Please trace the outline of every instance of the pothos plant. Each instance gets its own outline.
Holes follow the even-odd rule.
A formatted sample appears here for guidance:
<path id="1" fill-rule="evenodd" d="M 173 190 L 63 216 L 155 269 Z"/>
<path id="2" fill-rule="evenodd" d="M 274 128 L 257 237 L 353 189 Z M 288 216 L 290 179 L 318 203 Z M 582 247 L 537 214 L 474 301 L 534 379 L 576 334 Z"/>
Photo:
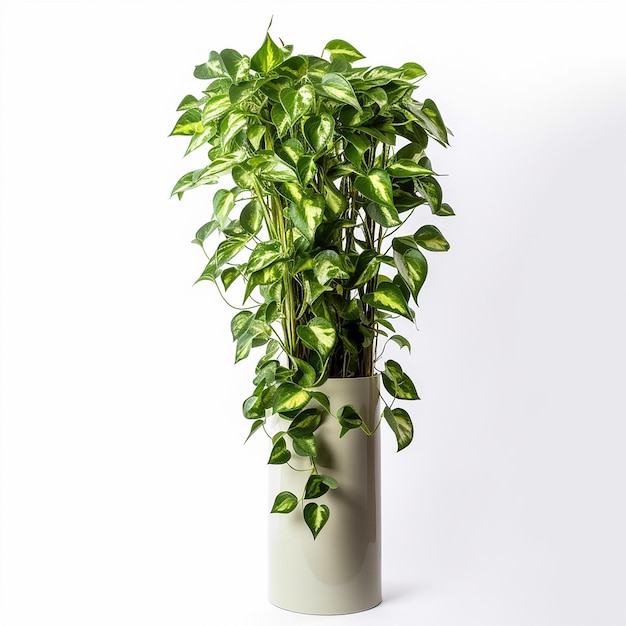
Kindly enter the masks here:
<path id="1" fill-rule="evenodd" d="M 384 388 L 382 417 L 394 432 L 399 451 L 412 442 L 413 426 L 409 413 L 396 402 L 418 400 L 415 384 L 397 361 L 388 358 L 381 366 L 376 344 L 391 341 L 410 351 L 409 340 L 395 331 L 397 317 L 414 320 L 414 309 L 429 267 L 424 252 L 446 251 L 450 246 L 436 225 L 424 224 L 408 235 L 397 232 L 411 219 L 430 213 L 435 216 L 453 216 L 452 208 L 442 201 L 442 190 L 425 150 L 430 139 L 447 146 L 449 133 L 433 100 L 414 100 L 415 83 L 426 74 L 421 66 L 411 61 L 399 67 L 355 65 L 365 57 L 351 44 L 337 38 L 326 45 L 321 56 L 292 55 L 293 46 L 278 45 L 267 33 L 261 47 L 250 57 L 231 49 L 210 53 L 208 60 L 195 68 L 194 77 L 207 82 L 200 96 L 186 95 L 178 107 L 181 114 L 171 134 L 191 137 L 186 154 L 200 148 L 208 149 L 206 165 L 182 176 L 171 191 L 180 198 L 189 190 L 230 178 L 228 185 L 214 192 L 211 219 L 198 230 L 193 241 L 208 258 L 198 281 L 212 281 L 224 299 L 233 285 L 239 283 L 243 301 L 231 305 L 237 311 L 231 321 L 236 363 L 261 347 L 251 394 L 243 403 L 243 416 L 251 422 L 249 437 L 259 430 L 272 439 L 269 464 L 286 464 L 293 454 L 310 458 L 310 474 L 302 495 L 284 491 L 276 496 L 272 513 L 288 513 L 300 507 L 314 539 L 330 517 L 329 507 L 316 499 L 339 486 L 334 478 L 318 473 L 316 431 L 323 419 L 337 419 L 343 436 L 355 428 L 373 434 L 354 406 L 342 406 L 333 415 L 328 397 L 317 389 L 329 377 L 368 377 L 380 372 Z M 284 425 L 278 432 L 270 432 L 266 419 L 274 413 Z"/>

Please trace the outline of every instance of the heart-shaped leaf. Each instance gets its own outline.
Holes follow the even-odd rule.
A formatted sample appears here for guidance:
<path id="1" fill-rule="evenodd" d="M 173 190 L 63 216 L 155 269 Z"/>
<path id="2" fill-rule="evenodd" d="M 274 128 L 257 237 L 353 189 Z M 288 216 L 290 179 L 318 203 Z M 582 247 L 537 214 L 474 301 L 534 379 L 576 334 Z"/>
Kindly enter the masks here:
<path id="1" fill-rule="evenodd" d="M 387 207 L 394 207 L 392 186 L 389 174 L 385 170 L 374 168 L 366 175 L 357 176 L 354 182 L 356 189 L 365 197 L 374 202 Z"/>
<path id="2" fill-rule="evenodd" d="M 305 492 L 304 499 L 315 499 L 327 493 L 329 489 L 336 489 L 338 486 L 338 482 L 333 478 L 329 476 L 317 474 L 312 474 L 309 478 L 305 487 Z"/>
<path id="3" fill-rule="evenodd" d="M 415 242 L 422 247 L 430 251 L 445 251 L 449 250 L 450 246 L 448 242 L 437 227 L 430 225 L 423 226 L 415 233 L 414 238 Z"/>
<path id="4" fill-rule="evenodd" d="M 307 140 L 316 153 L 324 150 L 332 139 L 335 127 L 335 120 L 329 113 L 322 113 L 319 115 L 315 115 L 308 118 L 304 125 L 304 134 Z"/>
<path id="5" fill-rule="evenodd" d="M 323 197 L 318 194 L 308 197 L 303 197 L 299 203 L 291 205 L 287 213 L 294 224 L 294 226 L 311 242 L 315 239 L 315 231 L 322 221 L 325 204 Z"/>
<path id="6" fill-rule="evenodd" d="M 268 32 L 262 45 L 256 53 L 252 56 L 250 63 L 250 67 L 254 70 L 263 74 L 269 73 L 272 69 L 280 64 L 284 61 L 285 54 L 281 48 L 273 41 Z"/>
<path id="7" fill-rule="evenodd" d="M 291 452 L 287 448 L 286 443 L 283 437 L 279 437 L 274 444 L 269 458 L 268 463 L 269 464 L 277 465 L 287 463 L 291 458 Z"/>
<path id="8" fill-rule="evenodd" d="M 400 364 L 392 360 L 388 360 L 385 364 L 385 368 L 382 373 L 382 379 L 386 390 L 395 398 L 407 400 L 415 400 L 419 399 L 415 386 L 410 378 L 403 370 Z"/>
<path id="9" fill-rule="evenodd" d="M 322 361 L 326 361 L 330 355 L 336 342 L 336 332 L 334 327 L 327 319 L 320 317 L 315 317 L 305 326 L 298 326 L 296 329 L 298 336 L 305 345 L 315 351 L 320 357 Z"/>
<path id="10" fill-rule="evenodd" d="M 316 539 L 322 529 L 328 521 L 330 516 L 330 511 L 327 505 L 312 503 L 308 503 L 304 509 L 304 519 L 312 534 L 314 539 Z"/>
<path id="11" fill-rule="evenodd" d="M 397 451 L 402 450 L 410 444 L 413 438 L 414 431 L 412 422 L 410 416 L 404 409 L 400 408 L 391 409 L 386 406 L 382 414 L 396 436 L 397 444 Z"/>
<path id="12" fill-rule="evenodd" d="M 300 118 L 309 111 L 313 104 L 315 97 L 315 93 L 313 87 L 309 84 L 305 84 L 297 90 L 287 87 L 281 90 L 279 96 L 282 106 L 289 116 L 291 125 L 292 125 Z"/>
<path id="13" fill-rule="evenodd" d="M 363 302 L 376 308 L 398 314 L 412 320 L 414 315 L 409 308 L 406 300 L 399 287 L 392 283 L 384 282 L 379 285 L 374 292 L 366 293 L 362 298 Z"/>
<path id="14" fill-rule="evenodd" d="M 361 106 L 350 83 L 342 76 L 336 73 L 331 72 L 323 75 L 319 88 L 325 95 L 332 99 L 350 105 L 360 112 Z"/>
<path id="15" fill-rule="evenodd" d="M 290 412 L 301 409 L 310 401 L 310 393 L 295 383 L 284 382 L 276 390 L 273 400 L 273 413 Z"/>
<path id="16" fill-rule="evenodd" d="M 292 493 L 288 491 L 285 491 L 278 494 L 275 499 L 274 503 L 271 510 L 271 513 L 280 513 L 285 514 L 290 512 L 294 510 L 298 503 L 298 498 Z"/>

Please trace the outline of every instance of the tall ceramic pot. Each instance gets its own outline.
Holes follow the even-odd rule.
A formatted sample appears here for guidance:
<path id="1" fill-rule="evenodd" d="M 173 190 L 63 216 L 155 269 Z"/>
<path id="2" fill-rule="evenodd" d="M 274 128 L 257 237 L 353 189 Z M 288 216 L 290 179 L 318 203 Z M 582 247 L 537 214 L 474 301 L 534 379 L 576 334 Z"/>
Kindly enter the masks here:
<path id="1" fill-rule="evenodd" d="M 326 415 L 315 433 L 318 443 L 317 472 L 334 477 L 340 486 L 314 501 L 327 504 L 330 509 L 330 518 L 315 540 L 305 523 L 300 508 L 288 514 L 271 514 L 269 522 L 269 599 L 272 604 L 291 611 L 312 614 L 343 614 L 363 611 L 381 603 L 380 453 L 379 431 L 368 437 L 361 429 L 351 430 L 340 438 L 340 426 L 334 417 Z M 340 407 L 350 404 L 356 408 L 371 429 L 375 428 L 379 415 L 379 376 L 330 380 L 317 389 L 329 397 L 334 415 Z M 295 471 L 286 465 L 270 466 L 270 497 L 284 491 L 301 494 L 310 473 Z M 293 455 L 290 464 L 303 469 L 308 467 L 309 460 Z"/>

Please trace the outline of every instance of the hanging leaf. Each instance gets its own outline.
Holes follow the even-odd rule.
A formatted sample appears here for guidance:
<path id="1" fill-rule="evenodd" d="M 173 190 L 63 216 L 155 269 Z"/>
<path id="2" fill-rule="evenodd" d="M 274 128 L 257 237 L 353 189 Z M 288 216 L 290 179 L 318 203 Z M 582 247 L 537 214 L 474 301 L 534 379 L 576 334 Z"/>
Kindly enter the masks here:
<path id="1" fill-rule="evenodd" d="M 283 491 L 276 496 L 274 503 L 271 510 L 271 513 L 280 513 L 284 514 L 289 513 L 295 509 L 298 503 L 298 498 L 292 493 L 288 491 Z"/>
<path id="2" fill-rule="evenodd" d="M 351 405 L 345 405 L 340 408 L 337 413 L 337 418 L 340 425 L 341 425 L 344 432 L 351 429 L 360 428 L 363 422 L 362 418 L 358 411 Z"/>
<path id="3" fill-rule="evenodd" d="M 372 169 L 366 176 L 357 176 L 354 181 L 355 188 L 365 197 L 374 202 L 384 206 L 394 208 L 393 197 L 393 192 L 389 174 L 385 170 L 377 169 Z"/>
<path id="4" fill-rule="evenodd" d="M 268 464 L 278 465 L 287 463 L 291 458 L 291 452 L 287 448 L 286 443 L 283 437 L 280 437 L 274 444 L 269 457 Z"/>
<path id="5" fill-rule="evenodd" d="M 450 246 L 448 242 L 437 227 L 430 225 L 423 226 L 415 233 L 414 238 L 415 242 L 422 247 L 430 251 L 445 251 L 449 250 Z"/>
<path id="6" fill-rule="evenodd" d="M 310 397 L 310 393 L 298 385 L 286 382 L 280 385 L 276 390 L 273 401 L 273 409 L 274 413 L 278 413 L 295 411 L 301 409 L 308 404 Z"/>
<path id="7" fill-rule="evenodd" d="M 381 205 L 375 202 L 371 202 L 366 205 L 365 209 L 368 216 L 376 222 L 387 228 L 400 225 L 402 222 L 396 208 L 392 206 L 387 206 Z"/>
<path id="8" fill-rule="evenodd" d="M 382 414 L 396 436 L 398 452 L 408 446 L 412 441 L 414 432 L 413 425 L 410 416 L 404 409 L 400 408 L 391 409 L 386 406 Z"/>
<path id="9" fill-rule="evenodd" d="M 209 99 L 205 105 L 202 114 L 202 123 L 206 126 L 211 121 L 220 118 L 225 112 L 229 110 L 231 103 L 228 95 L 219 94 Z"/>
<path id="10" fill-rule="evenodd" d="M 337 480 L 329 476 L 318 474 L 312 474 L 307 481 L 305 489 L 304 499 L 315 499 L 327 493 L 329 489 L 335 489 L 339 486 Z"/>
<path id="11" fill-rule="evenodd" d="M 311 433 L 295 429 L 287 431 L 292 440 L 294 452 L 300 456 L 316 458 L 317 454 L 317 445 L 315 436 Z"/>
<path id="12" fill-rule="evenodd" d="M 318 409 L 305 409 L 294 418 L 291 423 L 288 430 L 299 430 L 297 431 L 312 433 L 320 426 L 322 419 L 322 412 Z"/>
<path id="13" fill-rule="evenodd" d="M 414 300 L 417 304 L 418 295 L 426 279 L 428 267 L 426 257 L 415 247 L 408 247 L 404 245 L 404 240 L 409 238 L 395 238 L 393 244 L 394 251 L 393 256 L 398 272 L 409 289 Z"/>
<path id="14" fill-rule="evenodd" d="M 314 503 L 308 503 L 304 509 L 304 519 L 312 534 L 314 539 L 316 539 L 322 529 L 329 519 L 330 515 L 330 511 L 327 505 L 321 505 Z"/>
<path id="15" fill-rule="evenodd" d="M 415 400 L 419 398 L 413 382 L 408 375 L 404 373 L 400 364 L 392 360 L 388 360 L 385 364 L 385 368 L 382 374 L 382 379 L 386 390 L 395 398 L 407 400 Z"/>
<path id="16" fill-rule="evenodd" d="M 250 431 L 244 443 L 248 441 L 253 434 L 262 427 L 266 420 L 262 419 L 258 419 L 253 422 Z"/>

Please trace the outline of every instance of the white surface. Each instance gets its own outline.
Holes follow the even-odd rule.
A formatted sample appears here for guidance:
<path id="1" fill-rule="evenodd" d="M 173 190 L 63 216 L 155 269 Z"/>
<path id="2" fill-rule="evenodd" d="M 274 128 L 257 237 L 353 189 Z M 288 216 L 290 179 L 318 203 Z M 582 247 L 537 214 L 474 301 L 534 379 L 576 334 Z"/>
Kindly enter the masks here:
<path id="1" fill-rule="evenodd" d="M 423 626 L 621 626 L 626 624 L 626 557 L 624 332 L 626 73 L 622 2 L 423 3 L 305 2 L 4 2 L 2 6 L 2 202 L 3 206 L 4 392 L 2 468 L 2 623 L 7 626 L 258 624 L 419 624 Z M 230 316 L 208 285 L 190 286 L 202 268 L 201 254 L 188 242 L 206 216 L 207 196 L 194 191 L 181 203 L 167 198 L 174 181 L 194 164 L 181 161 L 185 141 L 168 137 L 181 96 L 200 88 L 191 71 L 215 48 L 255 52 L 273 12 L 272 33 L 306 53 L 318 52 L 330 38 L 347 38 L 376 65 L 416 60 L 429 70 L 420 92 L 436 101 L 455 135 L 450 151 L 433 149 L 431 156 L 458 217 L 437 221 L 453 245 L 450 254 L 432 256 L 410 368 L 423 398 L 416 410 L 416 443 L 397 456 L 388 433 L 383 439 L 383 605 L 351 618 L 312 618 L 286 613 L 267 605 L 265 596 L 266 448 L 261 438 L 241 447 L 248 426 L 239 414 L 250 364 L 231 366 Z"/>

